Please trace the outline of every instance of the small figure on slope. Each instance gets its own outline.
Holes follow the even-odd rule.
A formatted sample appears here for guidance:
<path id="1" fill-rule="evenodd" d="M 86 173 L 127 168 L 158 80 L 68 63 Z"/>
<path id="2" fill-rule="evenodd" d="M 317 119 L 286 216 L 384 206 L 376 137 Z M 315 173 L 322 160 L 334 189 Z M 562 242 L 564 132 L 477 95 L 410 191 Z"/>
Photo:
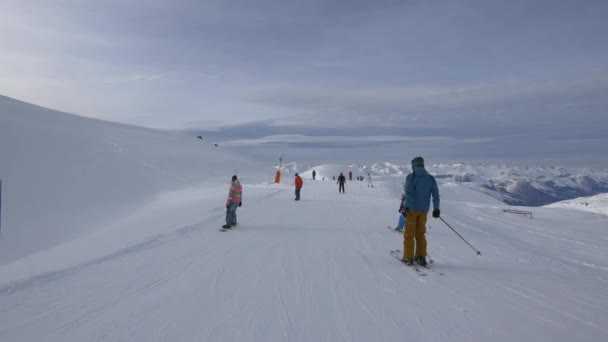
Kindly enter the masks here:
<path id="1" fill-rule="evenodd" d="M 339 184 L 339 193 L 344 193 L 345 191 L 345 187 L 346 177 L 342 174 L 344 173 L 340 173 L 337 184 Z"/>
<path id="2" fill-rule="evenodd" d="M 316 176 L 316 172 L 313 168 L 312 175 L 312 179 L 315 180 Z"/>
<path id="3" fill-rule="evenodd" d="M 367 177 L 366 178 L 367 182 L 367 186 L 372 188 L 375 186 L 373 186 L 371 174 L 368 173 Z"/>
<path id="4" fill-rule="evenodd" d="M 352 170 L 350 170 L 348 174 L 349 174 L 349 181 L 352 181 Z"/>
<path id="5" fill-rule="evenodd" d="M 236 175 L 233 175 L 231 185 L 229 191 L 228 199 L 226 203 L 226 224 L 221 228 L 229 229 L 237 225 L 237 218 L 236 211 L 238 207 L 242 206 L 242 188 L 240 183 Z"/>
<path id="6" fill-rule="evenodd" d="M 300 192 L 303 185 L 303 181 L 301 177 L 300 177 L 297 172 L 295 175 L 295 201 L 299 201 L 300 199 Z"/>

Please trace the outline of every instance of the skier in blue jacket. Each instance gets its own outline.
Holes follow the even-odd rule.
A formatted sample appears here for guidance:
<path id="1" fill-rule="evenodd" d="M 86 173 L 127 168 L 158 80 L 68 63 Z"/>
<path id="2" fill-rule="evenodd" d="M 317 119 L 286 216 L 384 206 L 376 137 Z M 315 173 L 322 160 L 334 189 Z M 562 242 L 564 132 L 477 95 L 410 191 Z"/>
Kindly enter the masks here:
<path id="1" fill-rule="evenodd" d="M 424 167 L 424 159 L 421 157 L 416 157 L 411 162 L 413 172 L 407 176 L 404 188 L 405 192 L 405 217 L 404 250 L 403 261 L 411 266 L 414 261 L 424 266 L 426 265 L 427 243 L 425 235 L 426 231 L 426 224 L 428 212 L 430 208 L 430 200 L 432 195 L 434 209 L 432 215 L 435 219 L 440 217 L 440 211 L 439 207 L 440 201 L 437 183 L 434 177 L 428 173 Z M 415 241 L 415 256 L 414 253 L 414 239 Z"/>

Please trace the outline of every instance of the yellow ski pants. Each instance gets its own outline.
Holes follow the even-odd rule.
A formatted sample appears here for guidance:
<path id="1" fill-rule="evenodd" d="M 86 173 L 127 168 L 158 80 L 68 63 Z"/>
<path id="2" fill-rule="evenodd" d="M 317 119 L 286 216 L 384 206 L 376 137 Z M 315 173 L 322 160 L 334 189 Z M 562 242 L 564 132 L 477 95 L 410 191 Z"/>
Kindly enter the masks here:
<path id="1" fill-rule="evenodd" d="M 404 258 L 411 258 L 415 256 L 413 255 L 426 257 L 427 252 L 426 230 L 427 212 L 412 211 L 410 210 L 405 220 L 404 239 Z M 414 244 L 415 246 L 415 255 L 414 252 Z"/>

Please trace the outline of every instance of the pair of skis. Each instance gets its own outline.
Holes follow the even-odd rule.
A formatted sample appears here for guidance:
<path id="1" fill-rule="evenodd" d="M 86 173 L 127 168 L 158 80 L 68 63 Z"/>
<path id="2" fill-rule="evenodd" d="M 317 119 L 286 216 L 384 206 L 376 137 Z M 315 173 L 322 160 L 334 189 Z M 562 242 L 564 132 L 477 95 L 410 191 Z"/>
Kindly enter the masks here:
<path id="1" fill-rule="evenodd" d="M 418 264 L 415 262 L 411 265 L 405 263 L 402 258 L 403 258 L 403 254 L 401 250 L 392 250 L 388 253 L 405 265 L 415 270 L 416 273 L 421 276 L 427 276 L 429 272 L 431 273 L 435 273 L 441 276 L 446 275 L 442 272 L 433 272 L 429 264 L 434 262 L 432 261 L 426 265 L 425 266 Z"/>

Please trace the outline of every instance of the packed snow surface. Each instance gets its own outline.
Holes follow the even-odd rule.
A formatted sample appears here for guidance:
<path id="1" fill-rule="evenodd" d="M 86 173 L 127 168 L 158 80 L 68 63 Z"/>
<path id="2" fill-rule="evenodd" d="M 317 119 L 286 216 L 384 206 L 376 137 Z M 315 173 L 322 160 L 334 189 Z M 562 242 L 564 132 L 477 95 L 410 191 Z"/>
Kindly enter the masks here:
<path id="1" fill-rule="evenodd" d="M 204 144 L 195 138 L 40 111 L 18 116 L 0 108 L 0 172 L 10 185 L 3 197 L 3 222 L 0 248 L 9 250 L 0 264 L 0 341 L 449 341 L 603 341 L 608 339 L 608 216 L 556 208 L 533 208 L 534 218 L 503 212 L 507 204 L 450 178 L 439 178 L 442 217 L 483 254 L 478 256 L 438 219 L 429 218 L 427 233 L 432 267 L 423 277 L 388 254 L 390 250 L 402 249 L 402 236 L 386 228 L 397 224 L 401 176 L 375 175 L 375 189 L 356 181 L 346 183 L 346 194 L 339 194 L 335 181 L 311 181 L 305 170 L 301 202 L 295 202 L 291 175 L 281 184 L 267 184 L 275 170 Z M 221 232 L 230 177 L 236 170 L 244 186 L 243 205 L 237 212 L 240 226 L 231 231 Z M 54 239 L 45 233 L 49 228 L 63 237 Z M 35 205 L 27 201 L 36 195 L 43 199 Z M 12 102 L 23 113 L 29 106 Z"/>
<path id="2" fill-rule="evenodd" d="M 608 194 L 602 194 L 594 196 L 588 197 L 575 198 L 577 199 L 563 201 L 547 205 L 547 207 L 553 208 L 557 208 L 579 210 L 586 211 L 599 214 L 608 215 Z"/>

